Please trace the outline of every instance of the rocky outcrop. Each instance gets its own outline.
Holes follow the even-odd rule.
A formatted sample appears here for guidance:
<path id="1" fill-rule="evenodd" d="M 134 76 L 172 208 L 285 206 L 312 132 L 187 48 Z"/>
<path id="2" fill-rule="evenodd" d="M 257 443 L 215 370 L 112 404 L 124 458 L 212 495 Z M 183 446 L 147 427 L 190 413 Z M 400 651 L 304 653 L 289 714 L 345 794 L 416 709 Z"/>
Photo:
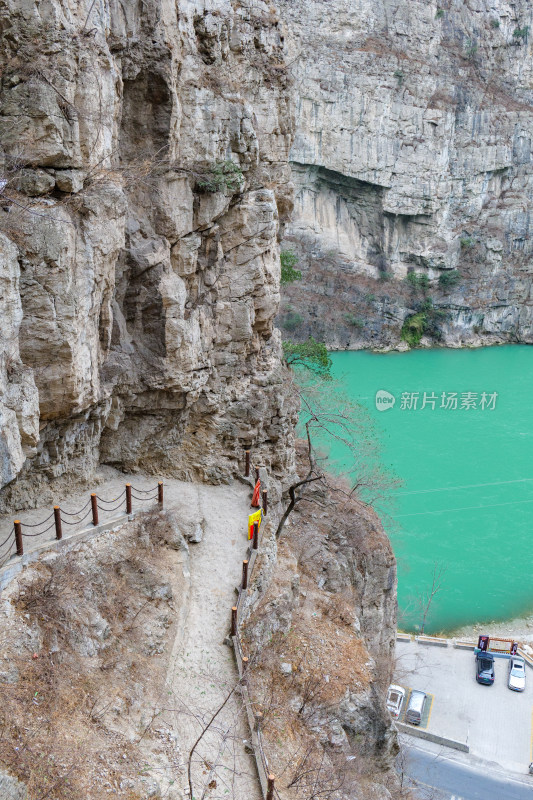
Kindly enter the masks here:
<path id="1" fill-rule="evenodd" d="M 291 153 L 296 194 L 294 214 L 283 246 L 299 253 L 303 280 L 289 288 L 279 321 L 291 338 L 320 337 L 334 348 L 385 347 L 398 345 L 406 318 L 420 310 L 428 299 L 441 311 L 436 340 L 452 346 L 512 341 L 533 342 L 530 206 L 533 186 L 531 135 L 533 108 L 531 42 L 532 10 L 527 0 L 510 3 L 503 0 L 428 3 L 423 0 L 382 0 L 375 2 L 339 0 L 329 3 L 280 0 L 282 15 L 292 36 L 290 46 L 296 87 L 296 137 Z"/>
<path id="2" fill-rule="evenodd" d="M 100 461 L 133 470 L 140 468 L 217 482 L 229 479 L 245 446 L 253 445 L 259 458 L 277 476 L 292 468 L 291 432 L 293 412 L 285 403 L 281 374 L 279 336 L 272 326 L 279 302 L 278 224 L 292 204 L 288 155 L 291 126 L 283 58 L 284 44 L 275 7 L 259 0 L 250 6 L 225 0 L 127 2 L 31 3 L 1 0 L 2 74 L 0 91 L 2 279 L 3 356 L 0 371 L 2 505 L 19 508 L 45 497 L 49 481 L 86 480 Z"/>
<path id="3" fill-rule="evenodd" d="M 322 795 L 348 799 L 363 789 L 370 796 L 391 797 L 386 786 L 395 791 L 394 776 L 390 769 L 398 747 L 384 700 L 393 673 L 396 624 L 396 563 L 389 542 L 376 515 L 361 503 L 338 496 L 332 488 L 310 488 L 306 500 L 292 512 L 277 545 L 277 567 L 271 575 L 269 556 L 273 542 L 265 546 L 273 520 L 263 530 L 261 552 L 250 589 L 245 628 L 247 652 L 251 662 L 250 689 L 256 712 L 260 711 L 264 718 L 262 730 L 271 772 L 283 776 L 280 783 L 281 796 L 289 800 L 308 796 L 312 786 L 305 786 L 309 776 Z"/>

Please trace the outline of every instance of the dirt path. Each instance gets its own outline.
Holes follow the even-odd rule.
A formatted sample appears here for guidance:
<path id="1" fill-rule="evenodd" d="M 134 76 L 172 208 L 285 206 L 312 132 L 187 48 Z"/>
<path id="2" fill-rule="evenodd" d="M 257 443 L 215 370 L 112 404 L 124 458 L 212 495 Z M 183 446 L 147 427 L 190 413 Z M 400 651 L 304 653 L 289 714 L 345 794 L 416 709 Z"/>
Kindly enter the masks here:
<path id="1" fill-rule="evenodd" d="M 240 581 L 243 555 L 246 547 L 246 521 L 249 510 L 249 491 L 242 486 L 212 487 L 195 485 L 198 515 L 206 520 L 204 537 L 201 543 L 191 546 L 191 582 L 190 599 L 182 636 L 175 649 L 173 662 L 168 674 L 169 709 L 163 717 L 179 732 L 184 766 L 187 772 L 189 752 L 206 724 L 229 696 L 229 700 L 203 737 L 191 760 L 194 798 L 230 798 L 234 800 L 259 800 L 261 796 L 253 757 L 245 752 L 243 740 L 249 736 L 239 693 L 230 694 L 237 687 L 238 676 L 232 651 L 223 641 L 229 630 L 230 610 L 236 599 L 234 588 Z"/>
<path id="2" fill-rule="evenodd" d="M 186 514 L 188 519 L 204 520 L 204 534 L 201 542 L 190 545 L 189 563 L 190 575 L 189 599 L 186 607 L 178 610 L 181 618 L 170 661 L 166 684 L 160 688 L 160 706 L 152 727 L 162 726 L 173 730 L 179 743 L 181 767 L 179 775 L 166 769 L 150 771 L 163 788 L 163 798 L 169 786 L 179 784 L 188 796 L 188 763 L 190 750 L 207 722 L 230 695 L 229 699 L 200 742 L 192 759 L 193 797 L 197 800 L 260 800 L 261 795 L 253 756 L 245 752 L 243 741 L 249 736 L 239 693 L 233 692 L 239 681 L 232 650 L 222 642 L 229 631 L 231 607 L 236 601 L 235 588 L 240 582 L 243 558 L 246 548 L 246 524 L 249 511 L 249 490 L 242 485 L 212 486 L 187 483 L 167 478 L 164 482 L 165 508 Z M 139 490 L 147 490 L 157 485 L 157 480 L 152 476 L 127 475 L 106 469 L 96 490 L 99 496 L 111 500 L 118 497 L 127 481 Z M 76 511 L 88 502 L 90 492 L 56 499 L 63 510 Z M 39 522 L 51 513 L 50 506 L 20 513 L 21 520 L 32 524 Z M 39 529 L 26 528 L 28 532 L 37 531 L 38 535 L 23 542 L 31 547 L 54 538 L 54 529 L 39 534 Z M 12 526 L 12 517 L 0 517 L 0 543 Z M 67 526 L 64 535 L 90 526 L 90 519 L 80 520 L 77 525 Z M 148 508 L 155 504 L 134 498 L 133 509 Z M 100 521 L 112 518 L 123 512 L 121 508 L 107 514 L 101 512 Z"/>

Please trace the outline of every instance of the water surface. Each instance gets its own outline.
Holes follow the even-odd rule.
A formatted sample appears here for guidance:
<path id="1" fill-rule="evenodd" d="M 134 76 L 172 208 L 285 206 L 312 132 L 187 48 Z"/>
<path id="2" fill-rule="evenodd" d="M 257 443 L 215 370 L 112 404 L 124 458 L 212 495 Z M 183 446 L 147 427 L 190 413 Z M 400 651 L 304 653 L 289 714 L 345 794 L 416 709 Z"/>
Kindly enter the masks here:
<path id="1" fill-rule="evenodd" d="M 421 623 L 417 597 L 430 586 L 435 562 L 446 568 L 443 588 L 433 601 L 427 632 L 445 630 L 480 621 L 504 620 L 533 610 L 533 348 L 526 346 L 505 346 L 472 350 L 421 350 L 383 355 L 364 352 L 332 353 L 334 378 L 340 379 L 350 397 L 365 405 L 373 417 L 382 446 L 382 461 L 404 481 L 402 487 L 394 493 L 394 504 L 386 507 L 393 520 L 385 521 L 399 564 L 399 601 L 402 627 L 413 630 Z M 375 398 L 377 390 L 385 390 L 395 397 L 394 407 L 382 412 L 376 410 Z M 332 457 L 343 458 L 338 448 L 333 448 Z M 449 396 L 457 392 L 457 409 Z"/>

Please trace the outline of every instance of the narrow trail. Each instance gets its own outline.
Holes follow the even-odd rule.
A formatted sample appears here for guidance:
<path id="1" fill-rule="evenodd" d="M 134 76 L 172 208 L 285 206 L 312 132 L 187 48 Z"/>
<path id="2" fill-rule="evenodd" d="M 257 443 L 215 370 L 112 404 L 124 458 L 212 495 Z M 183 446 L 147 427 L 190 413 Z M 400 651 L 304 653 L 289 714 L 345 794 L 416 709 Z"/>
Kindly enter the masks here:
<path id="1" fill-rule="evenodd" d="M 234 590 L 241 580 L 242 560 L 246 546 L 246 523 L 249 510 L 249 491 L 243 486 L 235 485 L 215 487 L 196 485 L 198 515 L 206 520 L 204 537 L 201 543 L 191 546 L 190 570 L 191 585 L 188 611 L 168 675 L 168 709 L 162 719 L 179 732 L 185 770 L 190 750 L 206 724 L 229 696 L 229 700 L 203 737 L 192 759 L 193 796 L 198 800 L 206 795 L 212 800 L 227 798 L 234 800 L 260 800 L 261 795 L 253 756 L 245 752 L 243 741 L 249 736 L 240 697 L 234 690 L 239 680 L 232 650 L 222 642 L 229 631 L 230 610 L 236 599 Z"/>
<path id="2" fill-rule="evenodd" d="M 261 800 L 261 793 L 253 756 L 245 751 L 244 740 L 249 736 L 243 706 L 237 688 L 238 675 L 231 648 L 223 643 L 229 631 L 231 608 L 236 602 L 235 587 L 239 585 L 246 548 L 247 516 L 250 510 L 250 490 L 238 483 L 227 486 L 209 486 L 166 478 L 164 482 L 165 509 L 185 513 L 188 519 L 204 520 L 204 534 L 201 542 L 189 545 L 188 574 L 189 589 L 187 602 L 177 609 L 179 620 L 177 636 L 173 644 L 165 686 L 160 687 L 160 704 L 154 727 L 161 724 L 174 730 L 179 744 L 181 767 L 179 776 L 166 770 L 152 772 L 165 787 L 180 785 L 188 796 L 188 763 L 190 750 L 206 724 L 230 695 L 229 699 L 202 738 L 191 760 L 191 773 L 194 800 Z M 99 496 L 112 499 L 118 496 L 127 481 L 142 490 L 150 489 L 158 483 L 154 476 L 132 475 L 106 470 L 95 490 Z M 57 498 L 56 502 L 68 511 L 80 508 L 88 501 L 89 490 Z M 48 506 L 20 513 L 21 520 L 30 523 L 42 521 L 53 510 Z M 23 542 L 31 547 L 54 539 L 54 529 Z M 0 516 L 0 541 L 8 534 L 14 516 Z M 154 502 L 145 503 L 134 499 L 133 511 L 157 506 Z M 90 518 L 77 528 L 91 527 Z M 100 521 L 105 523 L 106 515 L 102 513 Z M 106 518 L 116 517 L 120 509 Z M 68 528 L 63 537 L 72 534 Z"/>

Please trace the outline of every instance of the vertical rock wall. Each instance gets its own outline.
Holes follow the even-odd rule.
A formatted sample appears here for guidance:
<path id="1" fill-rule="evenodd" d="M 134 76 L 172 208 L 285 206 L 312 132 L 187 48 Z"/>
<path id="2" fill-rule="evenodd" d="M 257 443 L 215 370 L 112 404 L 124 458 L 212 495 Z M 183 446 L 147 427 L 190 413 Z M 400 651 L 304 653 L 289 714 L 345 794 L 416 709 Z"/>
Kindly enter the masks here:
<path id="1" fill-rule="evenodd" d="M 295 211 L 284 245 L 299 252 L 305 280 L 291 288 L 279 322 L 296 338 L 317 335 L 333 347 L 397 346 L 403 322 L 428 299 L 446 314 L 440 324 L 443 343 L 454 346 L 512 341 L 533 342 L 531 217 L 530 208 L 533 191 L 531 128 L 533 119 L 532 8 L 527 0 L 441 0 L 432 3 L 425 0 L 334 0 L 330 3 L 281 0 L 280 7 L 291 36 L 291 61 L 297 89 L 295 141 L 291 153 L 296 190 Z M 423 292 L 405 280 L 411 271 L 429 285 Z"/>
<path id="2" fill-rule="evenodd" d="M 1 0 L 2 69 L 0 95 L 0 201 L 3 360 L 0 365 L 0 406 L 3 424 L 0 456 L 4 506 L 31 503 L 51 480 L 87 479 L 100 462 L 219 481 L 229 478 L 244 446 L 253 445 L 275 475 L 291 467 L 292 410 L 285 402 L 282 384 L 279 336 L 272 327 L 279 303 L 278 219 L 291 205 L 288 159 L 291 133 L 283 39 L 275 6 L 261 0 L 247 4 L 225 0 L 150 0 L 146 2 L 45 0 L 38 3 Z M 234 164 L 234 179 L 224 173 Z"/>

